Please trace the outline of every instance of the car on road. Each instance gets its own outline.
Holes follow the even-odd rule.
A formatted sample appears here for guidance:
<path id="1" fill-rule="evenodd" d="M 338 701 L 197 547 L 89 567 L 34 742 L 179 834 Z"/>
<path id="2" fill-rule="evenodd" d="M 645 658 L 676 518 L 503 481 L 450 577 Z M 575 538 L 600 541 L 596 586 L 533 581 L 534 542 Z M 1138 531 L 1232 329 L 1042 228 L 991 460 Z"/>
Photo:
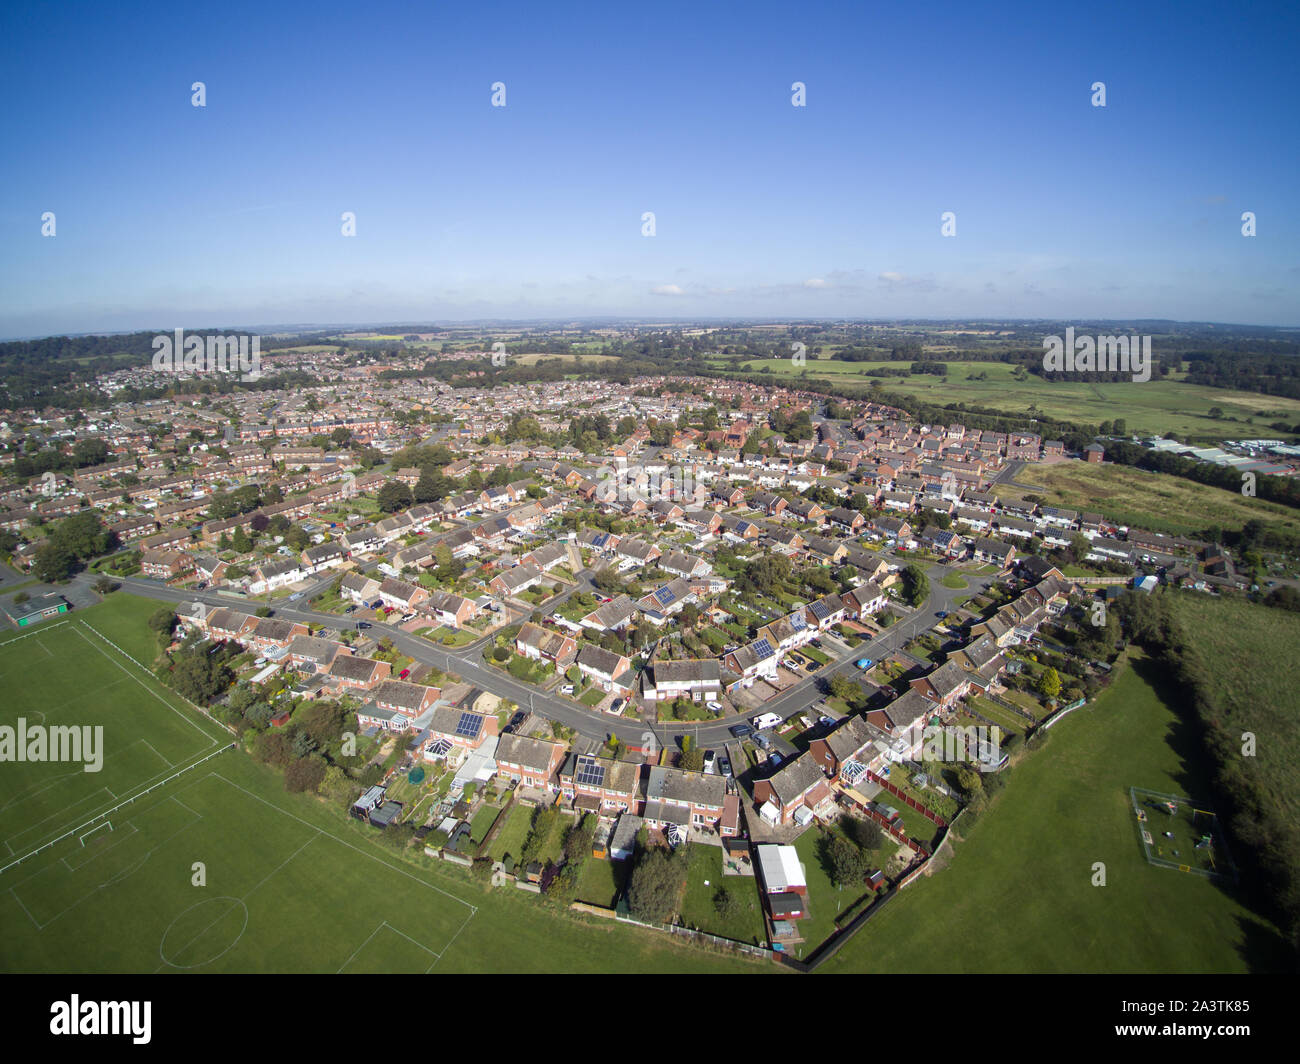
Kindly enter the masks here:
<path id="1" fill-rule="evenodd" d="M 754 734 L 754 729 L 748 725 L 744 724 L 737 724 L 729 727 L 729 732 L 735 737 L 741 739 L 748 738 Z"/>
<path id="2" fill-rule="evenodd" d="M 368 629 L 372 627 L 372 623 L 364 621 L 359 621 L 357 624 L 358 629 Z"/>
<path id="3" fill-rule="evenodd" d="M 936 616 L 940 619 L 945 619 L 948 615 L 948 611 L 937 611 Z"/>
<path id="4" fill-rule="evenodd" d="M 862 658 L 857 660 L 856 667 L 864 671 L 868 670 L 874 666 L 874 660 L 870 658 Z"/>
<path id="5" fill-rule="evenodd" d="M 291 594 L 288 598 L 288 601 L 297 601 L 303 597 L 303 593 L 299 592 Z"/>

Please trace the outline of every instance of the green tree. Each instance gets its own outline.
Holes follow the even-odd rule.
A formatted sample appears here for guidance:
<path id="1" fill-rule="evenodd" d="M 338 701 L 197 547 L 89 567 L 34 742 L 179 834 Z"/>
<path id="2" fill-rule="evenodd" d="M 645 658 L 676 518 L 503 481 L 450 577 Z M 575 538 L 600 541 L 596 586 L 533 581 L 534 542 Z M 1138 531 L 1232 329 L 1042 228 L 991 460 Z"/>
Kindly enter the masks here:
<path id="1" fill-rule="evenodd" d="M 915 563 L 911 563 L 903 570 L 903 591 L 905 600 L 913 607 L 919 607 L 929 597 L 930 589 L 928 576 L 922 568 Z"/>
<path id="2" fill-rule="evenodd" d="M 59 582 L 67 580 L 72 574 L 77 561 L 73 554 L 55 541 L 48 541 L 37 549 L 33 558 L 32 573 L 42 582 Z"/>
<path id="3" fill-rule="evenodd" d="M 170 606 L 163 606 L 156 611 L 148 618 L 147 625 L 158 637 L 161 643 L 166 644 L 170 641 L 177 622 L 176 614 Z"/>
<path id="4" fill-rule="evenodd" d="M 836 834 L 823 843 L 824 867 L 832 883 L 839 887 L 861 884 L 869 868 L 869 855 L 844 835 Z"/>
<path id="5" fill-rule="evenodd" d="M 1037 689 L 1042 696 L 1049 700 L 1056 699 L 1061 692 L 1062 682 L 1056 669 L 1050 666 L 1041 673 L 1037 683 Z"/>
<path id="6" fill-rule="evenodd" d="M 389 481 L 382 486 L 377 495 L 377 501 L 381 510 L 387 513 L 391 513 L 408 508 L 413 504 L 413 498 L 411 490 L 407 485 L 399 481 Z"/>
<path id="7" fill-rule="evenodd" d="M 631 913 L 637 919 L 653 923 L 665 923 L 676 908 L 685 877 L 685 861 L 660 847 L 645 852 L 637 862 L 630 876 L 628 890 L 628 902 Z"/>

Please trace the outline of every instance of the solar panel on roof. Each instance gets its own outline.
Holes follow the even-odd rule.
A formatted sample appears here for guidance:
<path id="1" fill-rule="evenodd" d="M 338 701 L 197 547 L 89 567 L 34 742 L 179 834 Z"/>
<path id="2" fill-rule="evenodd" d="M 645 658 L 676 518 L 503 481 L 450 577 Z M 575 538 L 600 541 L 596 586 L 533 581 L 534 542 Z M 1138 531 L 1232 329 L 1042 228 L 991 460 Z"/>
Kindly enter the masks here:
<path id="1" fill-rule="evenodd" d="M 575 777 L 577 783 L 589 786 L 599 786 L 603 785 L 605 775 L 604 766 L 590 757 L 580 757 L 577 763 Z"/>
<path id="2" fill-rule="evenodd" d="M 675 596 L 669 587 L 665 586 L 658 589 L 654 592 L 654 596 L 661 606 L 665 606 L 669 604 L 674 600 Z"/>
<path id="3" fill-rule="evenodd" d="M 772 646 L 766 638 L 761 638 L 754 645 L 754 649 L 757 655 L 761 658 L 765 658 L 773 655 L 774 653 Z"/>
<path id="4" fill-rule="evenodd" d="M 477 735 L 481 726 L 481 718 L 471 712 L 462 713 L 457 725 L 455 732 L 458 736 L 467 737 L 473 737 Z"/>

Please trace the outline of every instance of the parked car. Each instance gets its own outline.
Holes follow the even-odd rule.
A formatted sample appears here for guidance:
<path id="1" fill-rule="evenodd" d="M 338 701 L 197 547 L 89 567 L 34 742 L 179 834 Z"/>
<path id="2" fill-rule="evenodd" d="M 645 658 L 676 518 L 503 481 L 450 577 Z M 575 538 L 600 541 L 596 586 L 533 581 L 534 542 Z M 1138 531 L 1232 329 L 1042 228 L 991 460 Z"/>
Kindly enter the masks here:
<path id="1" fill-rule="evenodd" d="M 705 752 L 703 766 L 704 772 L 712 774 L 716 772 L 716 757 L 714 751 L 709 750 Z"/>
<path id="2" fill-rule="evenodd" d="M 573 684 L 567 684 L 559 687 L 559 693 L 566 695 L 572 695 L 575 689 Z"/>
<path id="3" fill-rule="evenodd" d="M 609 712 L 613 714 L 621 714 L 626 704 L 626 699 L 620 698 L 614 701 L 610 708 Z"/>
<path id="4" fill-rule="evenodd" d="M 204 590 L 209 586 L 205 580 L 204 582 L 200 582 L 195 585 L 195 590 Z"/>
<path id="5" fill-rule="evenodd" d="M 399 679 L 406 680 L 410 675 L 410 669 L 406 668 L 401 671 L 399 675 Z"/>
<path id="6" fill-rule="evenodd" d="M 768 735 L 760 732 L 753 736 L 754 742 L 765 750 L 772 750 L 772 741 Z"/>
<path id="7" fill-rule="evenodd" d="M 939 619 L 943 619 L 947 617 L 948 614 L 947 611 L 939 611 L 935 614 Z"/>
<path id="8" fill-rule="evenodd" d="M 720 773 L 725 776 L 731 777 L 733 772 L 730 760 L 726 755 L 721 755 L 718 760 L 718 768 Z"/>
<path id="9" fill-rule="evenodd" d="M 288 601 L 296 601 L 302 598 L 303 596 L 301 592 L 291 594 L 288 598 Z"/>
<path id="10" fill-rule="evenodd" d="M 778 752 L 771 752 L 769 759 L 769 763 L 774 767 L 779 767 L 782 762 L 782 755 Z"/>
<path id="11" fill-rule="evenodd" d="M 767 712 L 753 717 L 750 722 L 757 731 L 773 728 L 782 723 L 782 719 L 777 713 Z"/>

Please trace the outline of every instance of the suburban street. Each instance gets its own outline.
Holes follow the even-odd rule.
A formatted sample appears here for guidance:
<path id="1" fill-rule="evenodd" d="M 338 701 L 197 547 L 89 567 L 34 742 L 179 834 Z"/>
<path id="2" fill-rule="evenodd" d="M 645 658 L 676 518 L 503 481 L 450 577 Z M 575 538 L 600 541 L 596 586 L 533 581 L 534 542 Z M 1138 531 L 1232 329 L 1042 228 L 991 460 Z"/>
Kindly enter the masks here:
<path id="1" fill-rule="evenodd" d="M 609 715 L 537 689 L 482 661 L 481 652 L 490 635 L 458 649 L 441 648 L 424 638 L 378 622 L 368 632 L 377 638 L 388 637 L 399 651 L 418 662 L 458 675 L 465 681 L 566 726 L 589 739 L 603 741 L 611 734 L 626 742 L 644 746 L 649 734 L 662 746 L 675 744 L 681 735 L 691 734 L 701 746 L 720 745 L 730 737 L 728 729 L 749 716 L 727 716 L 711 722 L 656 724 Z M 880 661 L 938 622 L 936 612 L 954 610 L 956 601 L 986 588 L 993 578 L 976 576 L 970 572 L 932 564 L 928 569 L 931 593 L 923 605 L 907 613 L 875 639 L 842 651 L 829 665 L 804 678 L 762 705 L 761 709 L 787 719 L 802 712 L 822 697 L 820 686 L 834 674 L 856 675 L 855 661 L 865 656 Z M 252 599 L 240 599 L 210 591 L 179 591 L 150 578 L 116 578 L 125 592 L 176 604 L 199 601 L 206 605 L 250 609 L 269 604 L 275 616 L 306 624 L 357 630 L 358 621 L 345 616 L 315 611 L 284 599 L 268 603 Z M 962 589 L 947 588 L 939 581 L 949 571 L 960 572 L 970 586 Z M 93 576 L 83 571 L 74 581 L 87 594 Z M 582 574 L 576 590 L 590 587 L 589 576 Z M 550 613 L 558 601 L 541 612 Z"/>

